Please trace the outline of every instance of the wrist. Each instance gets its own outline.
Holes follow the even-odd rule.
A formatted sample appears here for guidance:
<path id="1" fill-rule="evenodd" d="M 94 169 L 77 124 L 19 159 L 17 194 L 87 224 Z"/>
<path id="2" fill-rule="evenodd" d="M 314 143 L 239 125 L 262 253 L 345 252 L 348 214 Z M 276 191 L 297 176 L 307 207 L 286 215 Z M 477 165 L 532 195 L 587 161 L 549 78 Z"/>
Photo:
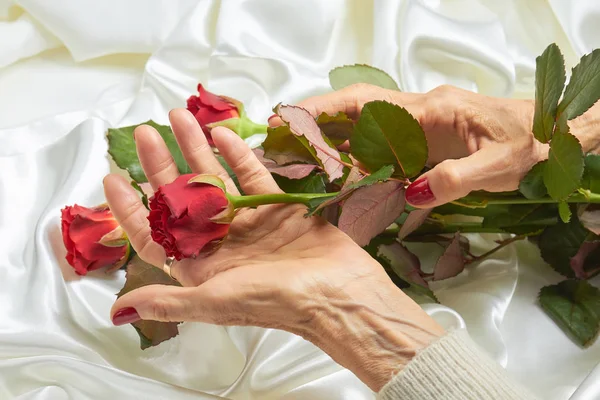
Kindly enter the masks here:
<path id="1" fill-rule="evenodd" d="M 584 153 L 592 152 L 597 154 L 600 150 L 600 102 L 598 102 L 582 115 L 568 123 L 572 134 L 578 138 L 582 146 Z"/>
<path id="2" fill-rule="evenodd" d="M 414 302 L 392 283 L 386 275 L 377 279 L 365 278 L 344 286 L 343 289 L 327 296 L 320 306 L 312 311 L 313 331 L 308 339 L 326 352 L 337 362 L 350 370 L 373 390 L 377 392 L 396 374 L 411 361 L 418 351 L 426 347 L 433 341 L 444 334 L 443 329 Z"/>

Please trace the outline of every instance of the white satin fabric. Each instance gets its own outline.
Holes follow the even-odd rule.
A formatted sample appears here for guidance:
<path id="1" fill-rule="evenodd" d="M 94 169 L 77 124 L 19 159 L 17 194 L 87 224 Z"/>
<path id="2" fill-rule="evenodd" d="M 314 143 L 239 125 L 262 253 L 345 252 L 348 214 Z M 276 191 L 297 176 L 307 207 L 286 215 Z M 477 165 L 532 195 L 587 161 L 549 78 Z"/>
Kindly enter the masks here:
<path id="1" fill-rule="evenodd" d="M 129 326 L 114 328 L 108 319 L 110 306 L 123 283 L 123 273 L 108 277 L 99 271 L 81 279 L 65 264 L 59 228 L 59 209 L 67 204 L 95 205 L 104 201 L 100 180 L 109 170 L 104 134 L 107 128 L 138 123 L 150 118 L 166 124 L 168 109 L 182 106 L 200 81 L 212 91 L 241 99 L 253 119 L 264 122 L 276 102 L 291 102 L 329 90 L 327 72 L 335 66 L 356 62 L 373 64 L 391 73 L 407 91 L 425 91 L 445 82 L 493 96 L 533 97 L 535 58 L 550 41 L 560 44 L 570 68 L 582 54 L 600 46 L 600 3 L 596 0 L 346 0 L 309 0 L 287 1 L 257 0 L 100 0 L 0 0 L 0 251 L 3 256 L 0 277 L 0 399 L 206 399 L 222 397 L 236 399 L 374 399 L 373 392 L 308 342 L 285 332 L 252 328 L 225 328 L 201 324 L 182 324 L 180 337 L 145 351 L 139 350 L 137 334 Z M 538 288 L 561 280 L 542 260 L 534 246 L 520 242 L 455 278 L 435 285 L 436 293 L 443 304 L 424 307 L 446 327 L 467 327 L 476 342 L 542 399 L 600 400 L 600 341 L 584 351 L 573 344 L 535 304 Z M 498 235 L 471 236 L 475 253 L 489 248 Z"/>

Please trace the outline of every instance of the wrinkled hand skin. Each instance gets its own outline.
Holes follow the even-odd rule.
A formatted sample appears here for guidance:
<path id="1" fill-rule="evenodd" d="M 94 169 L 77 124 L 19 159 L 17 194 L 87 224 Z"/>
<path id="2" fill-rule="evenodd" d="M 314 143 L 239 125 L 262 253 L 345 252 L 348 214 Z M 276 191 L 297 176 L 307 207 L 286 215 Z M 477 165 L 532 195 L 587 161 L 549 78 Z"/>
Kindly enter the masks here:
<path id="1" fill-rule="evenodd" d="M 377 391 L 421 349 L 443 334 L 443 329 L 416 304 L 393 284 L 381 266 L 346 235 L 320 217 L 304 218 L 305 207 L 297 205 L 269 205 L 240 211 L 231 224 L 229 234 L 219 250 L 207 257 L 177 261 L 171 267 L 172 274 L 184 287 L 155 285 L 142 287 L 126 294 L 118 299 L 111 310 L 111 316 L 121 309 L 133 307 L 142 319 L 162 321 L 199 321 L 222 325 L 247 325 L 281 329 L 300 335 L 321 348 L 340 364 L 352 371 L 373 390 Z M 104 181 L 106 197 L 111 209 L 142 259 L 160 268 L 165 262 L 165 250 L 151 239 L 146 210 L 135 192 L 125 179 L 110 174 Z M 280 193 L 270 174 L 241 139 L 227 128 L 214 128 L 211 133 L 220 153 L 235 172 L 246 194 Z M 187 110 L 175 110 L 169 113 L 173 130 L 183 154 L 194 173 L 216 174 L 224 180 L 229 192 L 237 194 L 235 186 L 214 156 L 199 125 Z M 154 189 L 176 179 L 179 173 L 161 137 L 152 127 L 142 126 L 135 130 L 137 151 L 144 171 Z"/>
<path id="2" fill-rule="evenodd" d="M 354 119 L 358 119 L 362 108 L 368 101 L 384 100 L 404 107 L 419 121 L 427 138 L 429 150 L 428 166 L 435 167 L 418 178 L 426 178 L 434 198 L 425 204 L 411 204 L 416 207 L 430 208 L 456 200 L 475 190 L 484 190 L 492 192 L 512 191 L 517 189 L 520 181 L 537 162 L 547 159 L 549 146 L 536 141 L 532 132 L 534 109 L 534 100 L 493 98 L 447 85 L 438 87 L 426 93 L 407 93 L 389 90 L 366 84 L 356 84 L 338 91 L 305 100 L 298 105 L 305 108 L 313 115 L 318 115 L 322 112 L 333 114 L 342 111 Z M 600 146 L 600 102 L 578 118 L 568 122 L 572 132 L 581 142 L 584 152 L 596 152 Z M 269 121 L 272 126 L 282 123 L 277 117 Z"/>

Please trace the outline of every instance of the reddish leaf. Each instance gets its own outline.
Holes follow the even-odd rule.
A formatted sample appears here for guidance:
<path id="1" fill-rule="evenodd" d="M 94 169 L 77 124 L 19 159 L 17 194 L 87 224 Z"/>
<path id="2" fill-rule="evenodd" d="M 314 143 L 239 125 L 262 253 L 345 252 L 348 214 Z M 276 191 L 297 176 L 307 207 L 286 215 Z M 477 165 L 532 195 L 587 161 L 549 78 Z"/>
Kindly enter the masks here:
<path id="1" fill-rule="evenodd" d="M 252 150 L 256 156 L 262 164 L 266 167 L 269 172 L 291 179 L 301 179 L 309 175 L 318 167 L 316 165 L 308 164 L 294 164 L 281 166 L 274 161 L 264 157 L 264 150 L 259 148 Z"/>
<path id="2" fill-rule="evenodd" d="M 322 217 L 330 223 L 336 226 L 337 226 L 339 219 L 339 214 L 340 208 L 339 204 L 331 204 L 326 207 L 324 207 L 321 217 Z"/>
<path id="3" fill-rule="evenodd" d="M 343 206 L 338 225 L 338 227 L 352 238 L 355 242 L 361 246 L 367 245 L 371 239 L 384 230 L 403 212 L 405 203 L 404 190 L 403 183 L 396 181 L 388 181 L 381 183 L 376 183 L 372 185 L 359 188 L 348 197 Z"/>
<path id="4" fill-rule="evenodd" d="M 418 209 L 409 213 L 409 214 L 404 223 L 401 227 L 398 236 L 399 239 L 402 240 L 411 233 L 420 227 L 430 214 L 433 209 Z"/>
<path id="5" fill-rule="evenodd" d="M 160 269 L 144 262 L 136 254 L 127 265 L 125 285 L 117 295 L 118 298 L 133 290 L 148 285 L 157 284 L 181 286 L 176 281 L 172 279 L 164 272 Z M 142 349 L 160 344 L 162 342 L 178 335 L 178 322 L 170 322 L 146 321 L 142 320 L 132 324 L 140 336 L 140 345 Z"/>
<path id="6" fill-rule="evenodd" d="M 428 287 L 428 283 L 423 279 L 420 262 L 417 256 L 411 252 L 404 246 L 397 242 L 395 242 L 389 245 L 382 245 L 380 249 L 382 255 L 390 261 L 390 265 L 393 271 L 402 279 L 409 283 L 416 284 L 421 286 Z"/>
<path id="7" fill-rule="evenodd" d="M 341 162 L 341 157 L 338 151 L 326 142 L 320 129 L 315 120 L 309 112 L 302 108 L 293 106 L 278 106 L 276 111 L 283 121 L 289 126 L 292 133 L 299 137 L 304 137 L 316 151 L 316 156 L 320 161 L 331 182 L 332 181 L 343 176 L 343 170 L 344 166 Z"/>
<path id="8" fill-rule="evenodd" d="M 353 168 L 350 172 L 340 192 L 335 196 L 310 207 L 309 208 L 308 216 L 313 215 L 320 210 L 330 205 L 338 203 L 343 201 L 351 195 L 356 190 L 362 187 L 368 186 L 378 182 L 387 181 L 393 172 L 393 166 L 386 166 L 371 175 L 363 176 L 357 169 Z"/>
<path id="9" fill-rule="evenodd" d="M 600 246 L 600 241 L 593 241 L 591 242 L 584 242 L 579 249 L 575 256 L 570 259 L 570 265 L 575 275 L 579 279 L 587 279 L 589 276 L 588 272 L 584 268 L 584 264 L 587 257 L 595 250 Z"/>
<path id="10" fill-rule="evenodd" d="M 438 260 L 434 269 L 434 280 L 441 280 L 450 278 L 455 276 L 464 270 L 465 264 L 462 249 L 461 247 L 460 234 L 457 232 L 443 254 Z"/>

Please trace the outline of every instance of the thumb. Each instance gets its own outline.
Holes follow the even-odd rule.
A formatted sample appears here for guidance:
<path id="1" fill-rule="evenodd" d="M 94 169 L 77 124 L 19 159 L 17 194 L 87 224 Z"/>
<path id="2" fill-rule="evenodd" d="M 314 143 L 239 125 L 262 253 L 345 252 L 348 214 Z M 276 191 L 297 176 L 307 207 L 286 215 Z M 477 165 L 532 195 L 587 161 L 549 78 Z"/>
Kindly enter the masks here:
<path id="1" fill-rule="evenodd" d="M 149 320 L 167 322 L 196 321 L 210 322 L 214 318 L 212 310 L 217 301 L 209 290 L 205 290 L 201 287 L 183 287 L 157 284 L 142 287 L 134 290 L 117 299 L 111 310 L 111 317 L 113 324 L 118 326 L 143 320 Z"/>
<path id="2" fill-rule="evenodd" d="M 531 157 L 522 157 L 519 161 L 511 146 L 498 144 L 486 147 L 465 158 L 448 160 L 442 162 L 426 173 L 421 176 L 407 188 L 405 197 L 408 203 L 419 208 L 432 208 L 455 200 L 468 195 L 471 191 L 482 190 L 493 192 L 507 191 L 516 189 L 523 174 L 528 171 L 529 167 L 522 164 Z"/>

